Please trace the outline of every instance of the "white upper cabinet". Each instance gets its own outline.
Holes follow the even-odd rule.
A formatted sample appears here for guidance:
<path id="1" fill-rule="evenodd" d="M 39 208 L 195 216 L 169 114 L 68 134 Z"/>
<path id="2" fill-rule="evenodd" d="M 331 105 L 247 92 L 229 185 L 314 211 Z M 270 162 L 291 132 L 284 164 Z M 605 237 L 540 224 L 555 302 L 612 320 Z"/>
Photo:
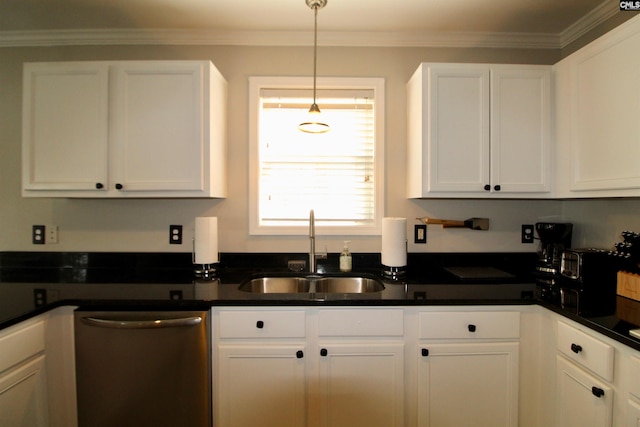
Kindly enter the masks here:
<path id="1" fill-rule="evenodd" d="M 640 57 L 637 52 L 640 41 L 640 16 L 626 22 L 553 66 L 557 79 L 557 112 L 556 139 L 558 143 L 558 197 L 591 197 L 640 196 L 640 121 L 637 116 L 640 106 Z"/>
<path id="2" fill-rule="evenodd" d="M 24 66 L 23 121 L 23 197 L 226 197 L 226 81 L 209 61 L 126 61 L 117 62 L 29 63 Z"/>
<path id="3" fill-rule="evenodd" d="M 433 197 L 527 197 L 547 197 L 550 190 L 551 108 L 551 68 L 547 66 L 471 64 L 421 64 L 407 85 L 408 113 L 408 198 Z"/>

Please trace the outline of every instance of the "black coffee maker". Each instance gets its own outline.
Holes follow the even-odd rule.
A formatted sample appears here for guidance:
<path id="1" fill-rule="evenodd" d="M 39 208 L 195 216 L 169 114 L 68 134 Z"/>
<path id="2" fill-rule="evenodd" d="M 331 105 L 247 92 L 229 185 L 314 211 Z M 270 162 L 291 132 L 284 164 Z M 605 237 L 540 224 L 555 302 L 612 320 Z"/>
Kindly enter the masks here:
<path id="1" fill-rule="evenodd" d="M 560 295 L 559 284 L 561 280 L 561 273 L 560 269 L 563 251 L 571 247 L 572 232 L 573 226 L 571 223 L 553 223 L 541 222 L 535 224 L 535 229 L 539 239 L 538 258 L 535 269 L 534 274 L 536 281 L 538 292 L 541 299 L 554 302 L 560 302 Z"/>

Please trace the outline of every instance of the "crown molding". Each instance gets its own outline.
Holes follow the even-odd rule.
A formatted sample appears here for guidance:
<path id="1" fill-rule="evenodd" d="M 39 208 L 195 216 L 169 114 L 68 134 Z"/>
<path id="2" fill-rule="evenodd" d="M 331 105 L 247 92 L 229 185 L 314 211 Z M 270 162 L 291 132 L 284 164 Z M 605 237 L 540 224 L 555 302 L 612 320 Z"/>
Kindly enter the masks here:
<path id="1" fill-rule="evenodd" d="M 308 32 L 274 31 L 179 30 L 155 29 L 88 29 L 84 30 L 8 31 L 0 32 L 0 47 L 24 47 L 82 45 L 219 45 L 242 46 L 307 46 L 313 43 L 312 35 Z M 529 33 L 481 33 L 467 32 L 441 33 L 417 32 L 321 32 L 318 42 L 319 46 L 358 47 L 428 47 L 451 48 L 517 48 L 540 49 L 561 49 L 608 19 L 619 11 L 617 3 L 606 1 L 561 33 L 553 34 Z"/>

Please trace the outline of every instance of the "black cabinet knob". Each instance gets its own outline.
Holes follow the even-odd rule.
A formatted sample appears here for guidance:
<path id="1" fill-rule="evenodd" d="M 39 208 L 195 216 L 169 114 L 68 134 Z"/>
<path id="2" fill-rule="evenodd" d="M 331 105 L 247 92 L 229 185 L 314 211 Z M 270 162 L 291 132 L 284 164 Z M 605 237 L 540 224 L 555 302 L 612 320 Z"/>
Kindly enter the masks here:
<path id="1" fill-rule="evenodd" d="M 593 386 L 592 389 L 592 394 L 597 397 L 600 398 L 605 394 L 603 389 Z"/>
<path id="2" fill-rule="evenodd" d="M 425 348 L 421 349 L 421 354 L 424 358 L 425 357 L 429 356 L 429 350 Z"/>
<path id="3" fill-rule="evenodd" d="M 96 183 L 95 186 L 96 189 L 103 189 L 104 187 L 105 186 L 101 183 Z"/>
<path id="4" fill-rule="evenodd" d="M 116 189 L 119 190 L 123 189 L 123 185 L 119 183 L 116 183 L 115 186 Z"/>
<path id="5" fill-rule="evenodd" d="M 581 352 L 582 351 L 582 347 L 580 345 L 573 343 L 571 345 L 571 351 L 577 354 Z"/>
<path id="6" fill-rule="evenodd" d="M 487 191 L 489 191 L 491 188 L 489 184 L 488 184 L 484 186 L 484 190 Z"/>
<path id="7" fill-rule="evenodd" d="M 300 359 L 304 357 L 304 354 L 302 350 L 298 350 L 296 353 L 296 358 Z"/>
<path id="8" fill-rule="evenodd" d="M 501 186 L 499 185 L 495 185 L 494 188 L 495 191 L 499 191 L 501 190 Z"/>
<path id="9" fill-rule="evenodd" d="M 323 348 L 320 351 L 320 355 L 324 357 L 325 357 L 329 354 L 328 353 L 327 349 Z"/>
<path id="10" fill-rule="evenodd" d="M 476 325 L 472 324 L 469 324 L 468 327 L 468 331 L 471 332 L 476 332 Z"/>
<path id="11" fill-rule="evenodd" d="M 264 328 L 264 322 L 260 320 L 256 322 L 256 326 L 259 330 L 260 329 Z"/>

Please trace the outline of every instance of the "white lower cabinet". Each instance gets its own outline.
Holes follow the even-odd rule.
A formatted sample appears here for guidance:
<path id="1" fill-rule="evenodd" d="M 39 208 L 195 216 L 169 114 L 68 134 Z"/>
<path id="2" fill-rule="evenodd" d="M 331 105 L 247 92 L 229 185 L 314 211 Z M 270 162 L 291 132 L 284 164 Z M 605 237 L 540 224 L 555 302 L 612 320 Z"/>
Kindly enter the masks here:
<path id="1" fill-rule="evenodd" d="M 41 355 L 10 372 L 0 376 L 0 424 L 4 427 L 41 427 L 48 426 L 47 399 L 44 370 L 45 356 Z"/>
<path id="2" fill-rule="evenodd" d="M 296 427 L 305 425 L 306 414 L 305 395 L 306 390 L 304 345 L 280 344 L 267 344 L 265 345 L 220 345 L 217 350 L 218 366 L 217 380 L 216 409 L 216 426 L 253 426 L 276 427 Z"/>
<path id="3" fill-rule="evenodd" d="M 556 365 L 556 390 L 557 394 L 556 423 L 557 427 L 609 427 L 613 425 L 613 407 L 614 403 L 613 388 L 610 383 L 614 381 L 614 347 L 590 334 L 584 332 L 564 321 L 559 321 L 557 325 L 556 347 L 558 351 Z"/>
<path id="4" fill-rule="evenodd" d="M 473 426 L 478 427 L 516 427 L 518 423 L 519 357 L 519 339 L 520 329 L 518 312 L 490 312 L 460 311 L 456 312 L 425 312 L 418 315 L 417 384 L 417 425 L 423 427 Z"/>
<path id="5" fill-rule="evenodd" d="M 396 308 L 364 309 L 353 308 L 345 309 L 223 309 L 214 309 L 214 422 L 216 427 L 275 426 L 348 427 L 357 426 L 404 427 L 404 359 L 403 310 Z"/>
<path id="6" fill-rule="evenodd" d="M 49 426 L 45 372 L 45 321 L 39 320 L 16 325 L 3 331 L 0 337 L 0 423 L 3 427 L 40 427 Z"/>
<path id="7" fill-rule="evenodd" d="M 418 412 L 418 425 L 426 427 L 469 426 L 482 427 L 517 426 L 518 388 L 518 343 L 473 343 L 471 344 L 433 344 L 422 346 L 422 356 L 419 363 Z"/>
<path id="8" fill-rule="evenodd" d="M 557 355 L 557 426 L 566 427 L 612 427 L 613 397 L 613 389 L 606 383 L 596 378 L 562 356 Z"/>

